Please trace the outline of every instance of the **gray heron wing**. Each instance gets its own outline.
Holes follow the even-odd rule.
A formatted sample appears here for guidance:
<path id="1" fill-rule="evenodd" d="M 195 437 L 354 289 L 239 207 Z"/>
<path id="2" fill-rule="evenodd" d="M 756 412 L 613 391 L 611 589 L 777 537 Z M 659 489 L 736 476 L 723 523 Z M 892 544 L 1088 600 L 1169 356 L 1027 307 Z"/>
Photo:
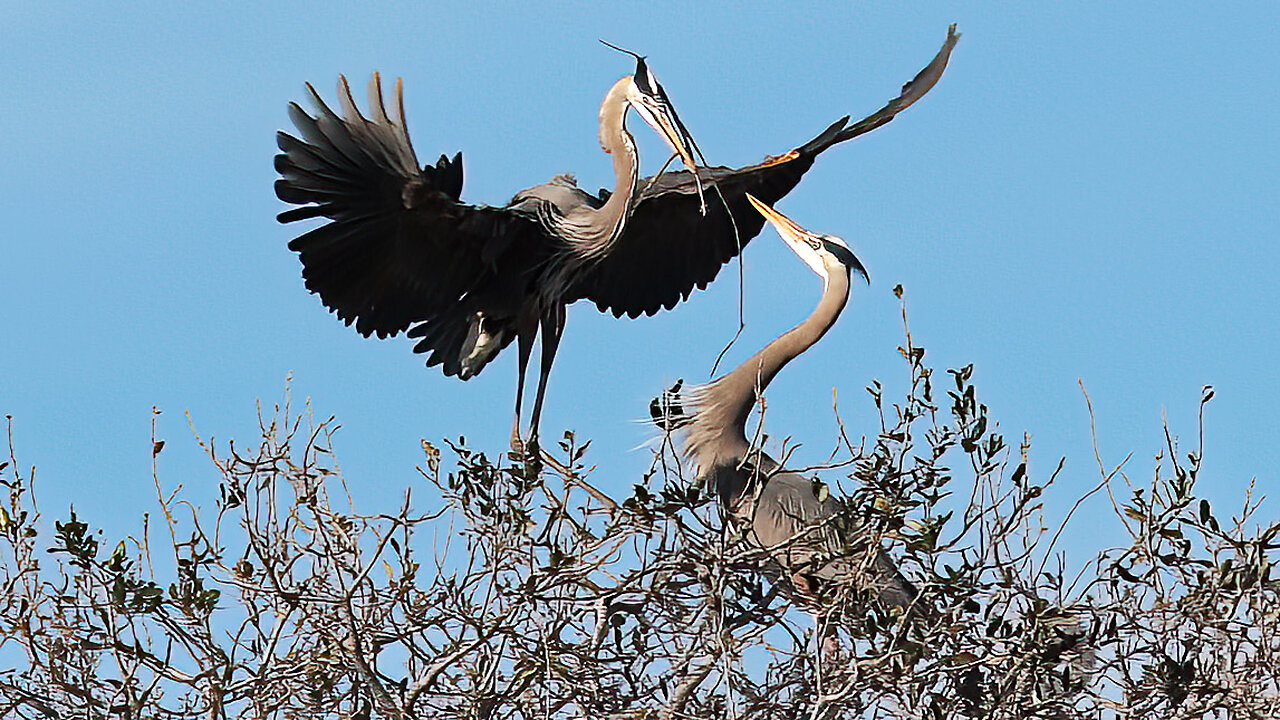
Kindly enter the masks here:
<path id="1" fill-rule="evenodd" d="M 778 547 L 774 559 L 790 572 L 801 572 L 821 581 L 872 589 L 883 603 L 899 607 L 907 607 L 918 593 L 915 588 L 903 575 L 883 548 L 874 548 L 875 556 L 868 565 L 866 556 L 851 555 L 849 549 L 855 539 L 844 534 L 850 532 L 831 520 L 841 509 L 842 503 L 828 493 L 819 498 L 820 484 L 795 473 L 778 473 L 767 479 L 758 499 L 752 523 L 753 532 L 764 547 Z"/>
<path id="2" fill-rule="evenodd" d="M 363 335 L 391 336 L 446 311 L 490 275 L 498 257 L 514 243 L 542 238 L 535 223 L 524 215 L 504 209 L 460 203 L 463 175 L 460 153 L 451 159 L 442 155 L 435 166 L 419 167 L 404 122 L 403 103 L 399 83 L 389 114 L 377 74 L 370 85 L 369 118 L 359 113 L 344 77 L 339 85 L 340 116 L 327 106 L 308 84 L 317 110 L 314 117 L 292 102 L 288 110 L 301 138 L 279 131 L 275 191 L 280 200 L 299 206 L 278 214 L 282 224 L 321 217 L 327 222 L 296 237 L 288 246 L 300 255 L 306 287 L 321 297 L 323 304 Z"/>
<path id="3" fill-rule="evenodd" d="M 952 25 L 941 49 L 927 66 L 902 87 L 900 94 L 874 113 L 852 124 L 847 116 L 835 122 L 811 141 L 789 152 L 755 165 L 734 169 L 723 167 L 698 168 L 706 200 L 706 215 L 701 213 L 697 184 L 689 170 L 674 172 L 644 183 L 625 230 L 614 247 L 577 286 L 570 299 L 587 298 L 602 311 L 633 318 L 671 308 L 711 282 L 724 264 L 734 258 L 763 228 L 764 220 L 745 199 L 748 192 L 771 206 L 792 190 L 824 149 L 879 128 L 926 94 L 940 79 L 959 35 Z"/>
<path id="4" fill-rule="evenodd" d="M 828 494 L 823 498 L 819 498 L 819 485 L 812 480 L 791 472 L 783 472 L 767 477 L 759 494 L 751 528 L 761 544 L 767 547 L 783 546 L 779 550 L 787 559 L 787 565 L 794 566 L 808 562 L 816 556 L 833 553 L 839 549 L 839 539 L 834 525 L 830 522 L 817 528 L 840 510 L 840 503 Z"/>

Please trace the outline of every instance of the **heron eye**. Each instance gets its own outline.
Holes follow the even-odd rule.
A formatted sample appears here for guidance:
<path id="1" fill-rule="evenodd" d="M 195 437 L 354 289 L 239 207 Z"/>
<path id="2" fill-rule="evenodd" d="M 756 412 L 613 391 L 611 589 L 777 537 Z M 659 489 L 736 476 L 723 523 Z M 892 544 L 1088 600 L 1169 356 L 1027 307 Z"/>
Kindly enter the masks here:
<path id="1" fill-rule="evenodd" d="M 819 250 L 822 248 L 822 244 L 818 241 L 813 239 L 808 239 L 807 241 L 811 248 L 815 250 Z"/>

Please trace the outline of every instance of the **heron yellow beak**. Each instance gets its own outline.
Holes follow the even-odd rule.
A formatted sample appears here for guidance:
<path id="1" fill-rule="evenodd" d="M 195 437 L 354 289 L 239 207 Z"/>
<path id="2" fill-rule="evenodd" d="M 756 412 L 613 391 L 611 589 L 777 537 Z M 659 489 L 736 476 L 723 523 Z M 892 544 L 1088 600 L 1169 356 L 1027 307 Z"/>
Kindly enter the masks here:
<path id="1" fill-rule="evenodd" d="M 799 242 L 809 233 L 793 221 L 748 193 L 747 198 L 752 204 L 779 233 L 782 237 L 790 243 Z"/>
<path id="2" fill-rule="evenodd" d="M 637 110 L 642 116 L 658 133 L 687 168 L 694 169 L 697 165 L 691 145 L 691 139 L 675 112 L 674 108 L 667 102 L 657 103 L 657 108 L 644 105 L 636 105 Z"/>
<path id="3" fill-rule="evenodd" d="M 825 254 L 833 257 L 851 272 L 856 272 L 869 282 L 869 276 L 864 266 L 841 239 L 833 236 L 816 234 L 806 230 L 788 218 L 748 193 L 747 198 L 753 205 L 777 231 L 786 244 L 819 275 L 826 279 L 827 271 L 823 269 L 824 263 L 819 253 L 820 247 Z"/>

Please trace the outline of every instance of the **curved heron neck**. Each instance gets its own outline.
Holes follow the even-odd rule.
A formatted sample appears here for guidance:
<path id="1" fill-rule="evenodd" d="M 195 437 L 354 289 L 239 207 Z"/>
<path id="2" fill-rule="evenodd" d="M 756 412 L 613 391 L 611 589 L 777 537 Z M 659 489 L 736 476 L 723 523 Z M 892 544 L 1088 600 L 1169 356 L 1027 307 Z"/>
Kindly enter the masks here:
<path id="1" fill-rule="evenodd" d="M 786 364 L 814 345 L 834 324 L 847 302 L 850 284 L 849 272 L 837 262 L 828 261 L 826 265 L 827 275 L 822 296 L 814 311 L 801 323 L 768 344 L 753 356 L 716 382 L 716 394 L 723 394 L 718 400 L 726 405 L 735 428 L 745 436 L 745 424 L 751 407 L 757 398 Z"/>
<path id="2" fill-rule="evenodd" d="M 756 466 L 752 472 L 770 474 L 778 469 L 778 463 L 758 449 L 753 449 L 746 435 L 746 422 L 754 402 L 784 366 L 816 343 L 833 325 L 846 304 L 850 286 L 849 270 L 835 260 L 827 260 L 823 294 L 815 309 L 803 322 L 777 338 L 729 373 L 714 381 L 701 392 L 693 419 L 686 428 L 684 451 L 696 461 L 699 476 L 713 483 L 725 507 L 733 508 L 751 481 L 752 473 L 746 472 L 743 460 L 747 460 L 746 466 Z"/>
<path id="3" fill-rule="evenodd" d="M 627 93 L 633 79 L 629 76 L 621 79 L 611 88 L 601 106 L 599 116 L 599 139 L 603 150 L 612 156 L 615 179 L 614 191 L 608 200 L 595 212 L 600 220 L 597 225 L 611 229 L 608 240 L 616 239 L 626 219 L 627 213 L 638 182 L 638 156 L 633 138 L 626 128 L 625 122 L 628 106 Z"/>

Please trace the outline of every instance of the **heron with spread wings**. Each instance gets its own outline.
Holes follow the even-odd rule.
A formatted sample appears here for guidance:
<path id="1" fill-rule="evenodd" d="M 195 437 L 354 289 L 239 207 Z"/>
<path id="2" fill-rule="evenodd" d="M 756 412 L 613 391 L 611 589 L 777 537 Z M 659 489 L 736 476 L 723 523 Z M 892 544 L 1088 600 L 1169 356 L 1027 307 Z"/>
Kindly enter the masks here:
<path id="1" fill-rule="evenodd" d="M 924 95 L 940 78 L 958 36 L 952 27 L 938 55 L 886 106 L 856 124 L 843 117 L 805 145 L 759 164 L 740 168 L 696 167 L 693 142 L 643 58 L 637 58 L 637 72 L 614 83 L 600 108 L 599 140 L 612 159 L 616 183 L 612 192 L 586 193 L 565 175 L 519 193 L 503 208 L 463 203 L 461 153 L 420 168 L 407 132 L 400 83 L 389 113 L 376 74 L 371 87 L 368 118 L 359 111 L 344 80 L 339 83 L 340 115 L 331 110 L 311 88 L 316 116 L 291 103 L 289 113 L 302 138 L 278 132 L 276 195 L 296 207 L 278 215 L 283 223 L 322 217 L 328 221 L 289 242 L 302 261 L 305 283 L 339 318 L 365 336 L 387 337 L 406 331 L 428 363 L 464 380 L 477 374 L 514 339 L 520 349 L 512 447 L 521 448 L 520 423 L 526 369 L 538 333 L 542 336 L 540 371 L 528 438 L 535 441 L 547 382 L 565 323 L 565 306 L 582 298 L 594 302 L 601 311 L 632 318 L 669 309 L 709 282 L 762 229 L 764 221 L 747 203 L 747 192 L 772 203 L 789 193 L 823 150 L 881 126 Z M 630 108 L 655 129 L 689 169 L 640 180 L 636 145 L 624 122 Z"/>

